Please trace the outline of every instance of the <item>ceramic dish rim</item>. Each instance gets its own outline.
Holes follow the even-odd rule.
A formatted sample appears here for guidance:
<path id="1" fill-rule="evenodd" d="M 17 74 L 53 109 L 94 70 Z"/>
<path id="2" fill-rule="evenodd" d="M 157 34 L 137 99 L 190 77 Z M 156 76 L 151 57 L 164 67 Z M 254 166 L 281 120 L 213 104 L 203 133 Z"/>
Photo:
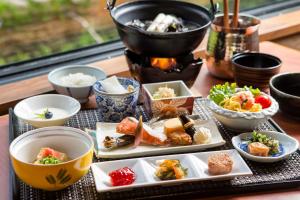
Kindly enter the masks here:
<path id="1" fill-rule="evenodd" d="M 290 155 L 299 149 L 299 144 L 298 140 L 286 134 L 275 131 L 259 131 L 259 133 L 263 133 L 278 135 L 282 135 L 287 138 L 291 141 L 294 141 L 296 145 L 293 147 L 291 152 L 289 153 L 285 152 L 285 153 L 281 155 L 276 157 L 272 157 L 268 156 L 268 157 L 259 156 L 255 156 L 249 153 L 244 151 L 234 142 L 232 142 L 238 138 L 242 139 L 241 138 L 241 136 L 252 134 L 252 132 L 245 132 L 233 137 L 232 138 L 231 140 L 232 144 L 237 151 L 240 152 L 241 155 L 244 155 L 243 154 L 249 157 L 248 159 L 254 160 L 258 162 L 263 161 L 276 161 L 286 157 L 286 156 Z"/>
<path id="2" fill-rule="evenodd" d="M 27 98 L 17 103 L 14 108 L 14 114 L 19 118 L 25 121 L 40 122 L 53 122 L 61 120 L 64 120 L 69 118 L 73 116 L 79 112 L 81 108 L 81 103 L 80 105 L 79 101 L 72 97 L 60 94 L 41 94 L 43 95 L 38 95 Z M 64 98 L 68 98 L 72 101 L 77 104 L 77 109 L 75 110 L 71 113 L 64 117 L 62 117 L 55 119 L 45 119 L 47 120 L 41 119 L 35 119 L 25 118 L 18 115 L 18 112 L 15 112 L 15 108 L 16 110 L 17 106 L 20 107 L 20 105 L 22 102 L 32 98 L 42 97 L 46 97 L 44 96 L 50 96 L 55 97 L 60 96 Z M 63 109 L 64 111 L 67 109 Z"/>
<path id="3" fill-rule="evenodd" d="M 98 80 L 96 76 L 95 75 L 96 80 L 97 81 L 92 84 L 83 86 L 68 86 L 61 84 L 55 78 L 55 80 L 52 78 L 53 74 L 54 74 L 62 70 L 77 68 L 85 68 L 85 69 L 97 71 L 103 73 L 105 79 L 107 76 L 107 74 L 101 69 L 87 65 L 69 65 L 67 66 L 66 66 L 55 69 L 48 74 L 48 81 L 52 84 L 59 87 L 74 89 L 83 89 L 88 87 L 92 87 Z"/>
<path id="4" fill-rule="evenodd" d="M 86 134 L 85 132 L 80 129 L 75 128 L 71 127 L 59 126 L 53 126 L 51 127 L 46 127 L 35 129 L 34 129 L 23 134 L 14 139 L 9 146 L 9 152 L 10 156 L 19 162 L 24 164 L 32 166 L 45 167 L 52 167 L 64 165 L 75 161 L 80 159 L 84 157 L 89 154 L 91 150 L 94 151 L 93 149 L 94 147 L 94 142 L 90 135 Z M 12 153 L 13 146 L 14 146 L 16 142 L 21 140 L 28 135 L 32 134 L 34 135 L 39 134 L 40 131 L 47 131 L 62 130 L 60 129 L 67 131 L 78 134 L 84 135 L 84 137 L 88 138 L 88 139 L 91 144 L 91 145 L 88 150 L 83 153 L 79 156 L 73 159 L 69 160 L 68 161 L 56 164 L 49 164 L 45 165 L 39 164 L 35 164 L 27 162 L 21 161 L 21 160 L 16 158 Z M 54 136 L 56 135 L 52 135 L 51 137 Z"/>

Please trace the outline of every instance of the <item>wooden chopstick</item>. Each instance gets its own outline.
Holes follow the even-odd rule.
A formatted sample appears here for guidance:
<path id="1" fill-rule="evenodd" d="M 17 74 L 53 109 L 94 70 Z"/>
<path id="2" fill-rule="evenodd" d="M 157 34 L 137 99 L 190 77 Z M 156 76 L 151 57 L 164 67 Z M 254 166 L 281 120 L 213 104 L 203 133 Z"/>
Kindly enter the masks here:
<path id="1" fill-rule="evenodd" d="M 228 0 L 223 0 L 223 8 L 224 8 L 223 10 L 224 14 L 223 21 L 223 25 L 225 29 L 226 30 L 224 31 L 229 30 L 229 5 Z"/>
<path id="2" fill-rule="evenodd" d="M 238 26 L 239 12 L 239 8 L 240 0 L 235 0 L 234 3 L 234 10 L 233 21 L 232 26 L 233 24 L 233 28 L 237 28 Z"/>

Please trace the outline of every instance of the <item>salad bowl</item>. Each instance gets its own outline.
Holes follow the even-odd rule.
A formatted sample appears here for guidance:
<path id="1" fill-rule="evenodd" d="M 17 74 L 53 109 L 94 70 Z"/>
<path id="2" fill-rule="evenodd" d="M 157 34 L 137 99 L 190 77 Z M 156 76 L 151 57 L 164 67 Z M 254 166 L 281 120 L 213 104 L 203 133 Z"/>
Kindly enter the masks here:
<path id="1" fill-rule="evenodd" d="M 215 118 L 216 118 L 225 126 L 231 130 L 236 131 L 252 131 L 262 123 L 266 121 L 278 112 L 279 106 L 276 100 L 269 95 L 265 93 L 261 92 L 259 92 L 260 95 L 266 97 L 269 101 L 269 107 L 268 107 L 256 112 L 245 111 L 245 112 L 236 111 L 227 109 L 219 105 L 212 99 L 211 95 L 208 96 L 209 101 L 207 105 L 212 112 Z M 244 89 L 242 88 L 235 88 L 236 92 L 242 91 Z"/>
<path id="2" fill-rule="evenodd" d="M 58 127 L 49 127 L 37 129 L 27 132 L 17 137 L 10 145 L 9 150 L 13 168 L 17 176 L 25 183 L 35 188 L 51 191 L 61 190 L 75 183 L 76 182 L 89 171 L 93 156 L 93 141 L 91 137 L 81 130 L 79 129 L 68 127 Z M 69 159 L 68 161 L 57 164 L 48 164 L 46 165 L 33 163 L 38 155 L 40 149 L 45 147 L 54 148 L 66 154 Z"/>
<path id="3" fill-rule="evenodd" d="M 269 131 L 261 131 L 259 132 L 263 134 L 274 139 L 278 140 L 279 142 L 282 146 L 282 153 L 276 156 L 269 156 L 265 157 L 261 156 L 257 156 L 253 155 L 248 152 L 247 152 L 241 148 L 241 144 L 245 142 L 247 139 L 251 138 L 251 132 L 243 133 L 239 135 L 232 138 L 232 143 L 235 149 L 244 157 L 250 160 L 257 162 L 268 163 L 277 162 L 283 160 L 287 158 L 299 148 L 299 144 L 297 140 L 286 134 L 280 133 L 281 132 Z"/>

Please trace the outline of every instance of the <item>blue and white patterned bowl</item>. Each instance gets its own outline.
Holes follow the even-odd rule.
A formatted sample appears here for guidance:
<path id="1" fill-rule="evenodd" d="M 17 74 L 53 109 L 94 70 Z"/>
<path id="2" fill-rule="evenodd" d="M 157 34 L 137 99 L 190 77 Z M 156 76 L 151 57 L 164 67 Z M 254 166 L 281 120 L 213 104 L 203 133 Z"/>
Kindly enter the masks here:
<path id="1" fill-rule="evenodd" d="M 134 90 L 135 91 L 124 94 L 114 94 L 106 93 L 103 88 L 100 82 L 98 81 L 94 84 L 93 88 L 96 98 L 97 105 L 100 110 L 100 121 L 107 122 L 119 122 L 126 117 L 135 115 L 136 108 L 139 95 L 140 86 L 138 82 L 132 79 L 126 78 L 121 78 L 119 77 L 118 79 L 121 85 L 125 88 L 126 88 L 130 85 L 134 86 Z"/>

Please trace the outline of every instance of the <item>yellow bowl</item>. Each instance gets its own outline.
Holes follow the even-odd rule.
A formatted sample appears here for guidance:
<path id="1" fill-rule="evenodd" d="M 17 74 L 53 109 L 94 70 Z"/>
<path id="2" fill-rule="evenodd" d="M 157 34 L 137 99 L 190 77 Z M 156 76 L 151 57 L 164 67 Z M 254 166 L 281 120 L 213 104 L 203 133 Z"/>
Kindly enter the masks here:
<path id="1" fill-rule="evenodd" d="M 89 171 L 93 156 L 93 139 L 82 130 L 69 127 L 57 127 L 52 127 L 42 128 L 30 131 L 16 138 L 10 145 L 10 155 L 13 167 L 16 174 L 23 182 L 35 188 L 51 191 L 61 190 L 75 183 L 76 182 Z M 65 152 L 71 160 L 63 163 L 50 165 L 37 165 L 33 163 L 39 151 L 42 147 L 49 147 L 61 152 Z"/>

